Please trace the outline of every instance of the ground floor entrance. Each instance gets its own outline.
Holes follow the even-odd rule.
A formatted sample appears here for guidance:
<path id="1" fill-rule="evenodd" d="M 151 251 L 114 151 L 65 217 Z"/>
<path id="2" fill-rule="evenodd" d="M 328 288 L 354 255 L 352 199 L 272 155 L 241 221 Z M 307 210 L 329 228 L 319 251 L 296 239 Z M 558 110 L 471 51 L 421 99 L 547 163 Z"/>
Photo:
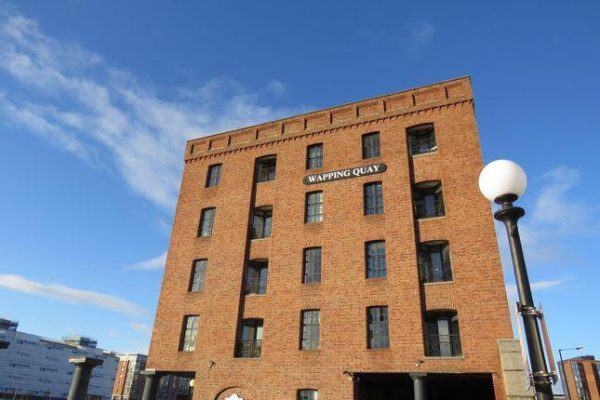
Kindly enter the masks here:
<path id="1" fill-rule="evenodd" d="M 361 373 L 355 372 L 353 376 L 355 388 L 354 393 L 354 400 L 381 400 L 385 399 L 402 400 L 495 400 L 494 388 L 491 374 L 435 374 L 383 373 Z"/>

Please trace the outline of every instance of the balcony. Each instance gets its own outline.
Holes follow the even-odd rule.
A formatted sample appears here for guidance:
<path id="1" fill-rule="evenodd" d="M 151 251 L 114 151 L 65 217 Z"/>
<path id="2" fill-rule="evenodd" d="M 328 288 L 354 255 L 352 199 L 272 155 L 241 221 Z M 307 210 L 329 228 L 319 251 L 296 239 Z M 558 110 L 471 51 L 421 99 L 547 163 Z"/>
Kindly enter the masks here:
<path id="1" fill-rule="evenodd" d="M 437 263 L 420 263 L 419 266 L 420 279 L 421 283 L 426 283 L 441 282 L 452 281 L 452 271 L 450 262 L 441 262 Z"/>
<path id="2" fill-rule="evenodd" d="M 433 357 L 453 357 L 462 355 L 461 343 L 459 334 L 450 334 L 446 335 L 426 335 L 426 355 Z"/>
<path id="3" fill-rule="evenodd" d="M 236 358 L 260 358 L 262 345 L 262 340 L 241 340 L 237 342 L 236 351 Z"/>
<path id="4" fill-rule="evenodd" d="M 247 278 L 244 293 L 246 295 L 262 295 L 266 294 L 267 282 L 266 277 L 265 279 L 257 278 Z"/>
<path id="5" fill-rule="evenodd" d="M 414 198 L 414 209 L 415 217 L 419 219 L 437 217 L 445 215 L 445 209 L 441 183 L 438 181 L 430 181 L 428 182 L 423 182 L 415 184 L 413 188 Z"/>

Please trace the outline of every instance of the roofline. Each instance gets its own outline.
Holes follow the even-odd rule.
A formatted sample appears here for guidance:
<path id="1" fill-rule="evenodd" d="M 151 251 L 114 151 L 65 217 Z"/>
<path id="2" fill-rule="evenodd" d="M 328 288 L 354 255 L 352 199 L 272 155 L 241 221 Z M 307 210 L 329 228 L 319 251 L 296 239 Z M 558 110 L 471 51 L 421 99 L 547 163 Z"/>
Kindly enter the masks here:
<path id="1" fill-rule="evenodd" d="M 300 117 L 319 112 L 331 110 L 342 107 L 352 105 L 356 103 L 381 99 L 387 97 L 396 95 L 420 89 L 460 80 L 467 79 L 471 82 L 471 76 L 469 75 L 462 76 L 425 85 L 426 86 L 419 86 L 399 91 L 376 96 L 328 107 L 289 116 L 274 120 L 264 122 L 252 125 L 244 126 L 234 129 L 211 134 L 186 140 L 186 144 L 192 141 L 195 141 L 201 138 L 209 138 L 220 135 L 232 133 L 245 129 L 255 128 L 270 123 L 275 123 L 290 119 L 291 118 Z"/>

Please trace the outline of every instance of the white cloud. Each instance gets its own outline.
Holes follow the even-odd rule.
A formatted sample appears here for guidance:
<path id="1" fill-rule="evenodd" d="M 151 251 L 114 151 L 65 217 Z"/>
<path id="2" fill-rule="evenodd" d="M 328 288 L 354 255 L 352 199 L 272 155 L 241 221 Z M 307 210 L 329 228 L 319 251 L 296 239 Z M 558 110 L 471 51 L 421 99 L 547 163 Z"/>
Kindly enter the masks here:
<path id="1" fill-rule="evenodd" d="M 531 283 L 531 287 L 532 291 L 539 291 L 546 290 L 554 288 L 563 284 L 565 282 L 562 280 L 544 280 Z M 511 299 L 517 297 L 517 289 L 515 284 L 507 284 L 506 289 L 507 294 Z"/>
<path id="2" fill-rule="evenodd" d="M 6 275 L 0 275 L 0 287 L 24 293 L 55 299 L 66 303 L 90 305 L 108 310 L 136 316 L 147 315 L 146 310 L 128 301 L 115 296 L 92 291 L 73 288 L 62 285 L 56 283 L 48 284 L 41 283 L 29 280 L 21 276 L 4 274 Z"/>
<path id="3" fill-rule="evenodd" d="M 165 265 L 167 255 L 166 251 L 160 255 L 134 264 L 128 267 L 129 269 L 140 270 L 154 270 L 163 269 Z"/>
<path id="4" fill-rule="evenodd" d="M 149 336 L 152 334 L 152 326 L 145 323 L 135 322 L 131 322 L 130 321 L 129 326 L 136 331 L 143 333 Z"/>
<path id="5" fill-rule="evenodd" d="M 101 161 L 114 166 L 132 189 L 147 199 L 169 211 L 173 209 L 177 196 L 182 166 L 182 156 L 186 140 L 208 134 L 282 117 L 301 110 L 282 109 L 261 105 L 258 95 L 246 93 L 239 84 L 227 79 L 215 79 L 197 87 L 175 89 L 176 96 L 167 96 L 147 85 L 141 85 L 131 73 L 111 67 L 101 56 L 82 49 L 77 45 L 60 42 L 42 33 L 36 22 L 13 12 L 0 11 L 0 69 L 20 85 L 18 90 L 12 87 L 10 97 L 5 90 L 0 96 L 0 111 L 5 121 L 38 135 L 61 149 L 89 162 Z M 265 93 L 278 94 L 285 90 L 285 84 L 274 80 L 268 84 Z"/>
<path id="6" fill-rule="evenodd" d="M 435 33 L 435 29 L 431 22 L 425 21 L 420 21 L 418 22 L 410 23 L 406 25 L 406 27 L 408 34 L 408 39 L 410 43 L 416 46 L 421 46 L 427 44 L 432 40 Z"/>
<path id="7" fill-rule="evenodd" d="M 267 85 L 267 90 L 271 92 L 276 95 L 281 95 L 285 93 L 287 89 L 287 87 L 284 83 L 280 81 L 275 79 L 276 80 L 271 80 Z"/>

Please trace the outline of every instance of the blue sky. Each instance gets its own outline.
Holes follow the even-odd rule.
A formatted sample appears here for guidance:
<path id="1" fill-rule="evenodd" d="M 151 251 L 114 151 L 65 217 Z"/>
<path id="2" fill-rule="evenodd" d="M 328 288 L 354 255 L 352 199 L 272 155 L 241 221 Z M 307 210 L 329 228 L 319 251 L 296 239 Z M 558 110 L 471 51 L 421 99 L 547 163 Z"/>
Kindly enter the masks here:
<path id="1" fill-rule="evenodd" d="M 484 160 L 507 158 L 520 162 L 529 175 L 529 188 L 519 203 L 528 211 L 521 228 L 536 301 L 543 302 L 555 349 L 583 345 L 586 352 L 600 356 L 597 284 L 600 280 L 598 243 L 600 207 L 598 140 L 600 121 L 600 2 L 588 0 L 571 4 L 556 1 L 487 3 L 477 2 L 421 2 L 407 6 L 396 1 L 206 2 L 0 1 L 0 315 L 20 320 L 22 330 L 56 338 L 71 334 L 88 334 L 98 339 L 101 347 L 123 351 L 146 351 L 160 284 L 182 166 L 183 143 L 189 138 L 462 76 L 472 75 Z M 509 295 L 514 298 L 512 269 L 505 265 Z"/>

